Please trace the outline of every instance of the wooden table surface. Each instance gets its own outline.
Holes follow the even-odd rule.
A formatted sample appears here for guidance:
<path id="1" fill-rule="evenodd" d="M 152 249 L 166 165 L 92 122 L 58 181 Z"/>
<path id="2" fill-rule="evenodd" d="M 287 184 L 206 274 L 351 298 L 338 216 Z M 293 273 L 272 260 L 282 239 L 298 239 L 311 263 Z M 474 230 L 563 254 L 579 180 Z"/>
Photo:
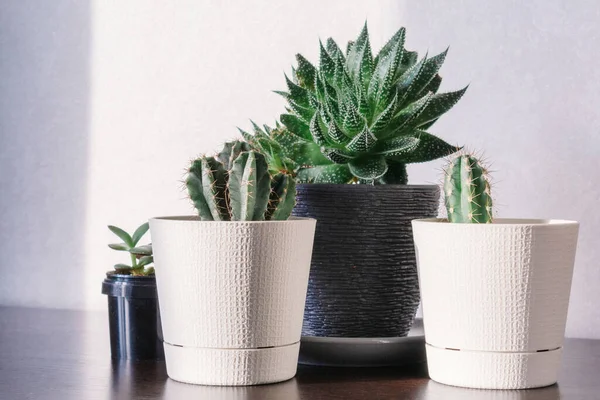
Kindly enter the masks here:
<path id="1" fill-rule="evenodd" d="M 589 400 L 600 399 L 600 341 L 576 339 L 567 339 L 559 384 L 547 388 L 522 391 L 489 391 L 462 389 L 439 384 L 428 380 L 425 365 L 416 365 L 410 368 L 324 368 L 299 366 L 297 377 L 284 383 L 250 387 L 212 387 L 188 385 L 168 379 L 163 362 L 115 363 L 110 360 L 107 313 L 0 307 L 0 400 L 40 399 L 80 400 L 111 399 L 187 399 L 230 400 L 255 399 L 259 400 L 282 399 L 286 400 L 307 399 L 313 400 L 324 399 L 374 399 L 506 400 L 518 399 L 561 400 Z"/>

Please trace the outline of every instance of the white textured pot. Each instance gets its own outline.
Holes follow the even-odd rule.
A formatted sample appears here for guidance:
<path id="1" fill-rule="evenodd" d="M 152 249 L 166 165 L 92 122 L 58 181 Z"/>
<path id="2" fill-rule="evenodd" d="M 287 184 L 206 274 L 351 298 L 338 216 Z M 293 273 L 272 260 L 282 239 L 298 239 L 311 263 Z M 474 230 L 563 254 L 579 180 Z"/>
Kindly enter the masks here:
<path id="1" fill-rule="evenodd" d="M 578 232 L 578 223 L 573 221 L 551 220 L 497 220 L 492 224 L 467 224 L 449 223 L 439 219 L 413 220 L 413 232 L 416 249 L 422 300 L 429 377 L 438 382 L 462 387 L 496 389 L 520 389 L 546 386 L 556 383 L 563 342 Z"/>
<path id="2" fill-rule="evenodd" d="M 150 219 L 167 370 L 168 375 L 173 379 L 187 383 L 213 385 L 250 385 L 277 382 L 292 378 L 296 373 L 303 314 L 316 220 L 296 217 L 286 221 L 217 222 L 200 220 L 196 217 L 166 217 Z"/>

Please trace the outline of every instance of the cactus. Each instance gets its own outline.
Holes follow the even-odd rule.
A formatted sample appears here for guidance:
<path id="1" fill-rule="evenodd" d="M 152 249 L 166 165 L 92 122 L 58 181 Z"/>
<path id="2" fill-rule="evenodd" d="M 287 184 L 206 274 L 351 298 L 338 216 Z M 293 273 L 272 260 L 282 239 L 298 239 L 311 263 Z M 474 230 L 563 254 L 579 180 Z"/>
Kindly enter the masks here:
<path id="1" fill-rule="evenodd" d="M 126 251 L 130 253 L 131 261 L 131 265 L 120 263 L 115 265 L 114 267 L 117 274 L 144 276 L 153 275 L 155 271 L 153 267 L 148 267 L 153 261 L 152 244 L 140 246 L 136 246 L 149 229 L 149 224 L 146 222 L 137 228 L 132 236 L 119 227 L 109 225 L 108 228 L 124 242 L 120 243 L 115 243 L 107 245 L 112 249 L 119 251 Z"/>
<path id="2" fill-rule="evenodd" d="M 295 203 L 295 181 L 291 175 L 281 172 L 271 175 L 265 156 L 257 151 L 251 151 L 248 143 L 238 141 L 227 143 L 217 157 L 201 157 L 193 162 L 188 171 L 186 182 L 189 195 L 202 221 L 241 221 L 284 220 L 288 218 Z"/>
<path id="3" fill-rule="evenodd" d="M 418 59 L 417 52 L 405 50 L 405 29 L 401 28 L 376 54 L 372 53 L 366 22 L 357 40 L 349 43 L 345 54 L 331 37 L 320 45 L 319 65 L 313 65 L 299 53 L 296 57 L 297 65 L 290 80 L 286 75 L 287 92 L 277 91 L 287 102 L 287 113 L 280 115 L 281 127 L 263 132 L 254 123 L 254 134 L 242 132 L 244 139 L 260 152 L 274 154 L 268 160 L 277 164 L 286 159 L 285 164 L 292 169 L 301 183 L 328 183 L 407 184 L 406 164 L 430 161 L 456 152 L 460 149 L 426 131 L 461 99 L 467 88 L 445 93 L 438 92 L 442 79 L 438 73 L 446 58 L 447 50 L 435 56 Z"/>
<path id="4" fill-rule="evenodd" d="M 445 174 L 443 187 L 445 198 L 445 204 L 447 211 L 449 222 L 458 223 L 491 223 L 493 219 L 492 214 L 492 202 L 489 179 L 487 170 L 476 157 L 470 154 L 463 154 L 456 157 L 450 162 L 445 170 Z"/>

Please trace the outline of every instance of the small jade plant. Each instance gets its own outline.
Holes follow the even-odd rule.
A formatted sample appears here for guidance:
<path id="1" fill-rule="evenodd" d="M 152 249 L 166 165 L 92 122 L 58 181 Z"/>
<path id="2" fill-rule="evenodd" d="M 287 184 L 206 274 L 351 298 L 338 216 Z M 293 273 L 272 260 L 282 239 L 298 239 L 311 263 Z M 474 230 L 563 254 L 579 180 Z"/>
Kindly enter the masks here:
<path id="1" fill-rule="evenodd" d="M 462 154 L 450 160 L 444 171 L 444 176 L 443 189 L 445 197 L 445 204 L 447 211 L 448 221 L 454 223 L 493 223 L 491 189 L 488 171 L 474 155 L 470 154 Z"/>
<path id="2" fill-rule="evenodd" d="M 286 172 L 270 171 L 264 155 L 251 149 L 248 143 L 242 141 L 226 142 L 222 151 L 215 157 L 201 157 L 192 162 L 187 175 L 186 184 L 189 195 L 202 221 L 243 221 L 284 220 L 288 219 L 295 204 L 296 189 L 294 178 Z"/>
<path id="3" fill-rule="evenodd" d="M 149 224 L 146 222 L 137 228 L 132 235 L 118 227 L 110 225 L 107 227 L 124 242 L 107 245 L 112 249 L 119 251 L 126 251 L 130 253 L 131 261 L 131 265 L 120 263 L 115 265 L 114 267 L 117 274 L 143 276 L 154 275 L 155 271 L 154 267 L 148 265 L 153 263 L 152 244 L 137 246 L 139 242 L 149 229 Z"/>

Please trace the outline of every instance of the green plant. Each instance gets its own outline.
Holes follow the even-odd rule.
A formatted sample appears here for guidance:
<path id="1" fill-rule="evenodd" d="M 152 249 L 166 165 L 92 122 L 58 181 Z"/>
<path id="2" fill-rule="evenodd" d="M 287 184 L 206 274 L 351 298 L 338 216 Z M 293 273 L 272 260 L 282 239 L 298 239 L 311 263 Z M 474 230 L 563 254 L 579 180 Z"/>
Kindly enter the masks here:
<path id="1" fill-rule="evenodd" d="M 288 219 L 295 204 L 296 191 L 294 178 L 289 174 L 283 172 L 271 174 L 264 155 L 256 151 L 251 150 L 247 142 L 237 141 L 227 143 L 217 157 L 201 157 L 192 162 L 187 175 L 186 184 L 189 195 L 202 220 L 229 221 L 276 220 Z"/>
<path id="2" fill-rule="evenodd" d="M 476 157 L 470 154 L 463 154 L 454 158 L 445 168 L 443 188 L 445 197 L 445 204 L 449 221 L 455 223 L 491 223 L 493 219 L 492 212 L 492 202 L 490 184 L 487 170 Z"/>
<path id="3" fill-rule="evenodd" d="M 153 275 L 155 272 L 154 267 L 148 267 L 153 261 L 152 244 L 137 246 L 139 242 L 149 229 L 149 224 L 146 222 L 137 228 L 132 235 L 118 227 L 110 225 L 107 227 L 124 242 L 107 245 L 112 249 L 119 251 L 126 251 L 130 253 L 131 261 L 131 265 L 119 263 L 114 266 L 116 273 L 120 274 L 142 276 Z"/>
<path id="4" fill-rule="evenodd" d="M 258 150 L 265 153 L 274 169 L 282 167 L 295 173 L 299 182 L 336 183 L 405 184 L 407 180 L 406 164 L 429 161 L 452 154 L 459 149 L 425 131 L 430 127 L 462 97 L 467 88 L 452 92 L 437 93 L 442 80 L 438 72 L 446 57 L 447 50 L 438 55 L 418 60 L 417 53 L 404 49 L 405 29 L 401 28 L 383 47 L 376 56 L 372 54 L 366 22 L 357 40 L 348 44 L 345 55 L 334 40 L 329 37 L 325 46 L 320 42 L 320 60 L 317 68 L 299 53 L 296 57 L 298 66 L 293 70 L 291 81 L 286 75 L 287 92 L 278 92 L 288 101 L 287 113 L 280 115 L 281 126 L 263 131 L 255 125 L 255 136 L 242 131 L 245 139 Z"/>

